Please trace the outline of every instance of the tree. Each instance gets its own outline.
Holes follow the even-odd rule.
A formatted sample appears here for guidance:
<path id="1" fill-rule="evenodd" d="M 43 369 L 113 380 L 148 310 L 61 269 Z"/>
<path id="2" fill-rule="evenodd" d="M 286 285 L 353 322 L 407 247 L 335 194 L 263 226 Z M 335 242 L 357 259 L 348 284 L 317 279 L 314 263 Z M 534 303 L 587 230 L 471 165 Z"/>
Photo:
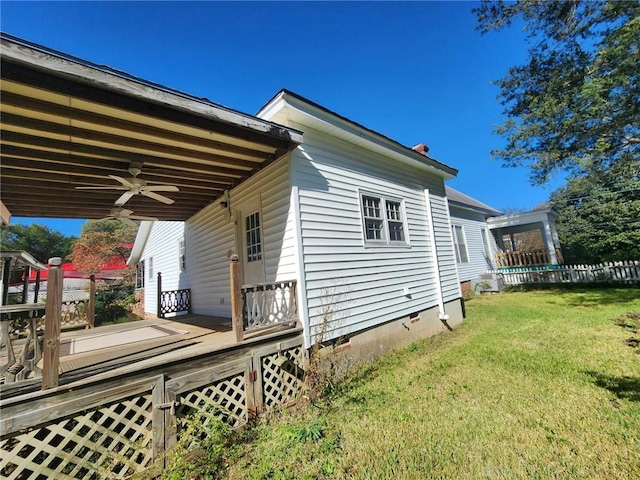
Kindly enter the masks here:
<path id="1" fill-rule="evenodd" d="M 68 256 L 72 250 L 73 243 L 78 239 L 74 236 L 66 236 L 59 232 L 39 224 L 21 225 L 23 224 L 16 224 L 12 225 L 3 225 L 0 230 L 1 248 L 4 250 L 20 250 L 28 252 L 38 260 L 42 262 L 47 262 L 50 257 L 60 257 L 64 258 Z"/>
<path id="2" fill-rule="evenodd" d="M 499 99 L 505 107 L 506 121 L 495 130 L 507 140 L 506 148 L 492 151 L 492 155 L 509 166 L 529 166 L 533 184 L 543 184 L 554 174 L 560 171 L 573 175 L 574 179 L 587 174 L 593 182 L 619 162 L 638 161 L 640 146 L 640 4 L 639 0 L 599 1 L 572 0 L 560 2 L 525 0 L 509 3 L 484 0 L 479 8 L 474 9 L 482 33 L 505 28 L 517 19 L 522 19 L 530 46 L 527 65 L 511 67 L 505 77 L 497 82 L 500 89 Z"/>
<path id="3" fill-rule="evenodd" d="M 127 261 L 131 250 L 131 245 L 135 239 L 137 227 L 128 225 L 117 220 L 90 220 L 83 227 L 81 235 L 74 245 L 73 250 L 69 257 L 79 272 L 87 274 L 94 274 L 98 272 L 111 262 L 115 256 Z M 124 276 L 132 276 L 132 272 L 127 271 Z"/>
<path id="4" fill-rule="evenodd" d="M 640 259 L 640 164 L 629 157 L 624 157 L 607 171 L 593 170 L 579 176 L 570 177 L 565 187 L 554 192 L 551 197 L 551 205 L 561 215 L 556 223 L 566 263 L 599 263 L 607 261 Z"/>

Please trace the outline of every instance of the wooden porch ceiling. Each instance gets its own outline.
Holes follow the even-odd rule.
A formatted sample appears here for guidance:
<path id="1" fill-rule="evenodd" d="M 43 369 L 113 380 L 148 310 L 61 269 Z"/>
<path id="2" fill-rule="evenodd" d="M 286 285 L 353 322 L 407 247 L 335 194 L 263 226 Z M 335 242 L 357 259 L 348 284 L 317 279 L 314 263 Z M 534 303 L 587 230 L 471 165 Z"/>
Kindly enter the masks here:
<path id="1" fill-rule="evenodd" d="M 92 187 L 121 186 L 108 175 L 131 178 L 128 168 L 133 164 L 142 168 L 138 177 L 151 185 L 176 185 L 180 192 L 160 192 L 176 202 L 168 205 L 138 194 L 133 197 L 123 206 L 136 214 L 166 220 L 186 220 L 208 204 L 220 198 L 225 190 L 237 185 L 302 142 L 302 133 L 167 88 L 152 84 L 106 67 L 96 65 L 2 34 L 1 41 L 1 64 L 0 199 L 13 216 L 97 219 L 107 217 L 123 190 L 79 189 L 75 187 Z"/>

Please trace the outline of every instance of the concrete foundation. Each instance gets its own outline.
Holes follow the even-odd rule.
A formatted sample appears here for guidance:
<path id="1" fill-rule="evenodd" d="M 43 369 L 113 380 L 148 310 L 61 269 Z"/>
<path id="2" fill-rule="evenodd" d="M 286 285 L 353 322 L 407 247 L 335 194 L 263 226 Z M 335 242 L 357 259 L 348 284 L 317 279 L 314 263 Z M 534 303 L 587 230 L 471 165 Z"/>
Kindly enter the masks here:
<path id="1" fill-rule="evenodd" d="M 347 341 L 330 347 L 323 348 L 321 357 L 329 361 L 334 374 L 339 375 L 350 366 L 361 361 L 371 361 L 390 351 L 404 347 L 420 339 L 436 335 L 455 328 L 462 323 L 464 317 L 462 299 L 457 299 L 445 304 L 445 310 L 450 319 L 444 321 L 440 320 L 437 306 L 427 309 L 412 317 L 407 316 L 351 335 Z"/>

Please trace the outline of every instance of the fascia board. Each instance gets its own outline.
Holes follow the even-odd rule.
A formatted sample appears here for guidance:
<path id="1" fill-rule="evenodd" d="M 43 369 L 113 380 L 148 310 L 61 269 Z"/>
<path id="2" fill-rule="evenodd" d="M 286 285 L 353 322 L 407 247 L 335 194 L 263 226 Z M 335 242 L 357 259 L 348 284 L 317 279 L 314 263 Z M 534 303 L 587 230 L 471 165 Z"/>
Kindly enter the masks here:
<path id="1" fill-rule="evenodd" d="M 152 227 L 154 222 L 150 221 L 142 221 L 139 226 L 131 253 L 127 261 L 127 265 L 134 265 L 138 263 L 143 253 Z"/>
<path id="2" fill-rule="evenodd" d="M 284 112 L 287 119 L 306 125 L 319 131 L 345 140 L 368 149 L 392 159 L 430 172 L 446 180 L 453 178 L 457 175 L 457 170 L 434 160 L 399 144 L 394 141 L 345 119 L 341 118 L 282 91 L 258 112 L 257 117 L 268 119 Z"/>

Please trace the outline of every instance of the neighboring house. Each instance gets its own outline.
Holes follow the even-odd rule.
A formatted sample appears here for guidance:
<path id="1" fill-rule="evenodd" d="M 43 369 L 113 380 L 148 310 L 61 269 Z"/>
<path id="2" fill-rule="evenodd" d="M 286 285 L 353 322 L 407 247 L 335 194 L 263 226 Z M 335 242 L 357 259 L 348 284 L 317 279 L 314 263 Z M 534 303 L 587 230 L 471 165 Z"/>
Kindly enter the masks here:
<path id="1" fill-rule="evenodd" d="M 459 279 L 463 293 L 474 290 L 476 285 L 480 280 L 480 275 L 496 268 L 495 259 L 495 254 L 499 251 L 494 237 L 491 233 L 487 222 L 490 217 L 501 216 L 501 212 L 448 186 L 446 188 L 452 233 Z"/>
<path id="2" fill-rule="evenodd" d="M 475 289 L 478 282 L 495 281 L 495 277 L 487 276 L 487 272 L 502 268 L 523 267 L 540 267 L 562 263 L 562 255 L 555 223 L 558 213 L 548 208 L 540 208 L 529 212 L 507 215 L 473 198 L 447 186 L 446 190 L 459 279 L 463 293 Z"/>
<path id="3" fill-rule="evenodd" d="M 556 227 L 556 220 L 560 214 L 549 208 L 540 208 L 532 211 L 518 214 L 493 217 L 488 220 L 488 226 L 491 230 L 495 238 L 500 251 L 496 256 L 497 267 L 507 267 L 552 265 L 563 264 L 563 258 L 559 239 Z"/>
<path id="4" fill-rule="evenodd" d="M 293 280 L 297 283 L 298 316 L 303 328 L 307 348 L 318 340 L 329 341 L 341 338 L 365 355 L 376 354 L 461 323 L 462 307 L 444 181 L 455 176 L 458 171 L 347 119 L 285 89 L 263 106 L 257 117 L 305 132 L 303 143 L 184 222 L 142 222 L 129 262 L 139 264 L 146 313 L 157 314 L 157 273 L 162 272 L 162 290 L 190 288 L 192 312 L 231 318 L 229 258 L 239 254 L 243 285 L 250 285 Z"/>

